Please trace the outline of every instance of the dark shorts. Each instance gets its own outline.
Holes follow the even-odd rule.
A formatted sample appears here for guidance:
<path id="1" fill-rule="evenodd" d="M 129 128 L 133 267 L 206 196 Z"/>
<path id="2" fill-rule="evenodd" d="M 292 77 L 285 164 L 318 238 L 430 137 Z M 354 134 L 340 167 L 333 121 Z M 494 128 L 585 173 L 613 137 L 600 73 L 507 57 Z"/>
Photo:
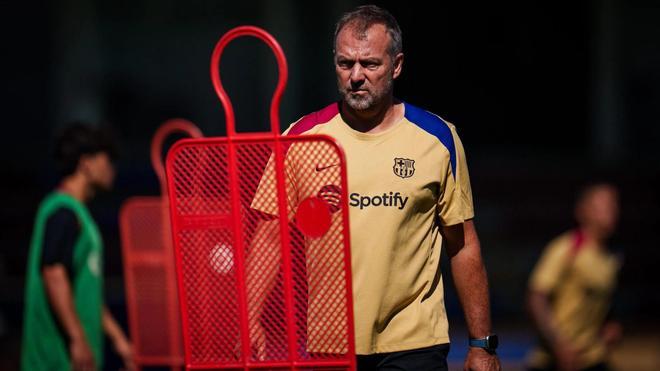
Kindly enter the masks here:
<path id="1" fill-rule="evenodd" d="M 447 360 L 447 355 L 450 347 L 448 343 L 429 347 L 388 353 L 381 353 L 369 355 L 357 355 L 357 371 L 389 371 L 393 370 L 412 371 L 448 371 Z"/>

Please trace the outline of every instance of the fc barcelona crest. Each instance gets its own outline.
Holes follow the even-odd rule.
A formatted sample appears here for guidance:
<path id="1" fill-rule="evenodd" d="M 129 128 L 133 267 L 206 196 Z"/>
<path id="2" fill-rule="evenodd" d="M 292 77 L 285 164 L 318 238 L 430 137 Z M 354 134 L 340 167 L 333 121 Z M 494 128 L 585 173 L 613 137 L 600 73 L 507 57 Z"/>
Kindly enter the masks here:
<path id="1" fill-rule="evenodd" d="M 396 175 L 402 178 L 409 178 L 414 174 L 415 170 L 414 166 L 415 160 L 403 158 L 395 158 L 394 163 L 393 170 Z"/>

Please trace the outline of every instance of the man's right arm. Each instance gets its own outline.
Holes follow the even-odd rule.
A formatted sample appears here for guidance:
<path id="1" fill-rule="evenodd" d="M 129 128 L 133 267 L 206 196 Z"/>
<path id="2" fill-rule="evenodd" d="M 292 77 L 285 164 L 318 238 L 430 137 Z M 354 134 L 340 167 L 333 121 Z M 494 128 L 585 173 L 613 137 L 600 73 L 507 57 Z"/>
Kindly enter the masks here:
<path id="1" fill-rule="evenodd" d="M 560 243 L 551 243 L 544 252 L 531 277 L 527 300 L 527 306 L 531 317 L 539 334 L 551 349 L 555 356 L 560 370 L 575 370 L 576 351 L 567 340 L 562 337 L 552 310 L 550 297 L 552 292 L 565 272 L 569 252 L 567 248 Z"/>
<path id="2" fill-rule="evenodd" d="M 73 271 L 73 260 L 74 248 L 79 232 L 77 217 L 70 209 L 62 208 L 51 214 L 46 223 L 43 244 L 41 271 L 45 292 L 50 304 L 53 314 L 69 343 L 72 368 L 76 370 L 94 370 L 93 354 L 89 346 L 76 310 L 73 291 L 70 278 Z"/>
<path id="3" fill-rule="evenodd" d="M 530 290 L 528 294 L 527 303 L 531 316 L 539 333 L 550 347 L 557 359 L 559 370 L 566 371 L 575 370 L 576 355 L 576 351 L 570 344 L 570 343 L 561 337 L 557 328 L 556 322 L 552 313 L 551 308 L 549 295 L 540 291 Z"/>
<path id="4" fill-rule="evenodd" d="M 543 338 L 548 344 L 553 345 L 560 341 L 560 338 L 551 308 L 549 295 L 541 291 L 531 289 L 528 293 L 527 304 L 531 315 L 537 329 Z"/>
<path id="5" fill-rule="evenodd" d="M 555 343 L 558 338 L 558 334 L 551 311 L 549 297 L 546 293 L 536 290 L 529 290 L 527 300 L 527 305 L 533 320 L 537 329 L 541 334 L 545 341 L 551 344 Z"/>
<path id="6" fill-rule="evenodd" d="M 258 213 L 255 217 L 259 218 L 255 232 L 250 240 L 245 258 L 248 302 L 248 315 L 250 331 L 250 343 L 253 353 L 259 358 L 265 357 L 265 340 L 266 336 L 261 322 L 268 296 L 275 286 L 281 266 L 280 210 L 277 196 L 278 192 L 275 168 L 274 155 L 271 154 L 266 165 L 251 204 L 250 208 Z M 285 163 L 285 183 L 288 215 L 289 221 L 294 215 L 290 211 L 295 209 L 296 186 L 292 172 L 297 162 L 294 152 L 296 146 L 287 148 Z"/>
<path id="7" fill-rule="evenodd" d="M 42 268 L 42 274 L 45 290 L 53 311 L 57 319 L 69 340 L 72 366 L 74 370 L 94 370 L 94 365 L 93 354 L 88 344 L 80 321 L 75 309 L 72 291 L 69 279 L 65 267 L 61 264 L 55 264 Z"/>
<path id="8" fill-rule="evenodd" d="M 252 351 L 260 358 L 265 357 L 265 332 L 261 323 L 261 317 L 264 311 L 264 306 L 267 298 L 274 286 L 280 268 L 281 254 L 279 247 L 279 219 L 264 219 L 259 222 L 246 255 L 246 268 L 248 304 L 248 313 Z"/>
<path id="9" fill-rule="evenodd" d="M 250 313 L 260 313 L 268 294 L 273 287 L 279 270 L 281 255 L 278 247 L 279 233 L 279 219 L 265 220 L 260 222 L 250 243 L 248 252 L 246 256 L 246 271 L 247 279 L 250 283 L 247 288 Z"/>

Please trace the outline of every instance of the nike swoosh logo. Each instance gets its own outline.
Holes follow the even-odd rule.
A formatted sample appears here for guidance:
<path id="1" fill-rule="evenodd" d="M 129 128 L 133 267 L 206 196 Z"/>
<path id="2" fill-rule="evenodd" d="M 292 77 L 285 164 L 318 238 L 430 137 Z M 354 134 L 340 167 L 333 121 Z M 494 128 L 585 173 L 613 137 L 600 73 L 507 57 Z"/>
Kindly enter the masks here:
<path id="1" fill-rule="evenodd" d="M 333 165 L 322 166 L 316 165 L 315 171 L 316 170 L 318 172 L 331 168 L 337 166 L 339 166 L 339 164 L 331 164 Z"/>

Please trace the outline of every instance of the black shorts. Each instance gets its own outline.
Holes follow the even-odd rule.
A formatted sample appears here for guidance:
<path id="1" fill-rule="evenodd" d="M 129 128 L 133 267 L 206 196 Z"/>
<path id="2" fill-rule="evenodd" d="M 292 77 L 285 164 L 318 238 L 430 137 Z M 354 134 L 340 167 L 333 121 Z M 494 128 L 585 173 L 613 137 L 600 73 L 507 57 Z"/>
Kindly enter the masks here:
<path id="1" fill-rule="evenodd" d="M 447 343 L 423 348 L 387 353 L 380 353 L 369 355 L 357 355 L 357 371 L 390 371 L 394 370 L 407 371 L 448 371 L 447 356 L 450 347 Z"/>

